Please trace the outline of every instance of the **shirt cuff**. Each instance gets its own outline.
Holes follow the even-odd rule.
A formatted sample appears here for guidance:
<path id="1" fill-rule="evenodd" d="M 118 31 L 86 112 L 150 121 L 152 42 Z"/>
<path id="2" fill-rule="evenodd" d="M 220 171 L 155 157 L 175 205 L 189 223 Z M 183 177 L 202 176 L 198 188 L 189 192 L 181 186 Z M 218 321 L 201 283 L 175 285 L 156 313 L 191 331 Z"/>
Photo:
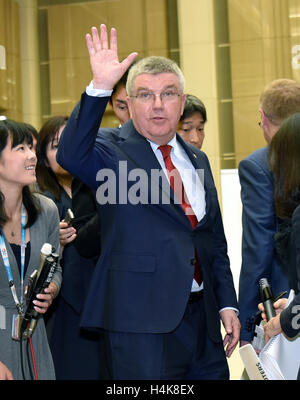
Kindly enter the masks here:
<path id="1" fill-rule="evenodd" d="M 219 311 L 220 314 L 223 310 L 228 310 L 226 309 L 232 310 L 236 312 L 237 316 L 239 316 L 239 310 L 233 307 L 225 307 L 220 310 Z"/>
<path id="2" fill-rule="evenodd" d="M 113 90 L 95 89 L 93 86 L 93 81 L 91 81 L 89 85 L 86 88 L 86 94 L 90 96 L 97 97 L 110 97 L 112 93 Z"/>

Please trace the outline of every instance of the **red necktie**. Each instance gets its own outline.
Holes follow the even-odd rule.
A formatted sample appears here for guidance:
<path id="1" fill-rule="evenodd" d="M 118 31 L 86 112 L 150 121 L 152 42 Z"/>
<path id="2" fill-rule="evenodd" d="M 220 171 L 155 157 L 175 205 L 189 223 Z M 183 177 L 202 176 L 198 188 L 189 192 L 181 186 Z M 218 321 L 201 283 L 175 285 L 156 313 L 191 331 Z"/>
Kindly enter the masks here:
<path id="1" fill-rule="evenodd" d="M 196 216 L 193 211 L 187 197 L 185 192 L 184 187 L 182 180 L 178 171 L 172 162 L 170 154 L 171 152 L 172 146 L 168 145 L 163 145 L 158 147 L 162 154 L 169 177 L 171 186 L 177 198 L 181 203 L 181 205 L 194 230 L 198 222 Z M 200 266 L 197 255 L 195 250 L 195 263 L 194 278 L 199 286 L 202 281 L 202 275 Z"/>

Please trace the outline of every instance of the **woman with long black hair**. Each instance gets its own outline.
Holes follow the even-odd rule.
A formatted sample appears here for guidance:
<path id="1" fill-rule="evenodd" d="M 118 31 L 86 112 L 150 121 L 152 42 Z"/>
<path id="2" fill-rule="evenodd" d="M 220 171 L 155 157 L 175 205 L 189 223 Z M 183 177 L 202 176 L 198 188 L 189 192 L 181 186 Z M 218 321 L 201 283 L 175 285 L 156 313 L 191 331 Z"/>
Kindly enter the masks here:
<path id="1" fill-rule="evenodd" d="M 32 148 L 32 136 L 25 125 L 11 120 L 0 121 L 0 247 L 1 251 L 0 260 L 0 379 L 55 379 L 54 367 L 49 347 L 43 318 L 39 318 L 35 329 L 30 339 L 21 341 L 25 352 L 20 353 L 20 345 L 18 324 L 21 323 L 26 303 L 25 289 L 29 279 L 34 270 L 39 267 L 41 249 L 44 243 L 49 243 L 59 252 L 59 219 L 56 206 L 51 200 L 39 194 L 32 194 L 28 186 L 36 183 L 36 155 Z M 42 294 L 38 294 L 34 303 L 36 312 L 43 314 L 48 310 L 61 285 L 61 270 L 58 268 L 52 281 Z M 26 348 L 29 341 L 30 346 L 29 357 L 26 358 Z"/>
<path id="2" fill-rule="evenodd" d="M 295 296 L 291 303 L 286 307 L 287 299 L 281 299 L 274 303 L 274 307 L 277 313 L 276 317 L 271 318 L 269 322 L 264 326 L 266 341 L 277 334 L 282 333 L 288 337 L 293 338 L 300 333 L 299 318 L 294 310 L 299 310 L 300 302 L 300 113 L 296 113 L 287 119 L 273 138 L 270 144 L 269 158 L 272 171 L 274 175 L 274 196 L 276 213 L 281 220 L 278 232 L 275 236 L 275 246 L 285 268 L 289 278 L 290 286 L 295 292 Z M 263 311 L 263 307 L 260 303 L 259 308 Z M 266 320 L 266 316 L 263 312 L 262 317 Z M 300 379 L 300 369 L 298 372 L 298 379 Z M 300 357 L 296 353 L 294 357 Z"/>
<path id="3" fill-rule="evenodd" d="M 56 160 L 56 154 L 61 134 L 66 124 L 67 118 L 63 116 L 54 116 L 45 122 L 40 130 L 37 148 L 38 159 L 37 168 L 37 178 L 39 189 L 53 200 L 58 208 L 60 219 L 60 240 L 62 251 L 61 265 L 63 272 L 63 280 L 60 294 L 56 300 L 46 324 L 57 380 L 92 380 L 99 379 L 100 361 L 99 334 L 80 329 L 81 312 L 84 304 L 90 281 L 95 267 L 95 261 L 93 257 L 85 259 L 78 250 L 76 242 L 81 236 L 80 228 L 82 224 L 72 204 L 72 191 L 74 180 L 72 175 L 58 164 Z M 79 193 L 80 201 L 85 204 L 86 213 L 95 200 L 90 190 Z M 69 208 L 74 210 L 75 217 L 70 226 L 64 221 Z M 88 238 L 90 245 L 93 240 L 90 232 Z"/>

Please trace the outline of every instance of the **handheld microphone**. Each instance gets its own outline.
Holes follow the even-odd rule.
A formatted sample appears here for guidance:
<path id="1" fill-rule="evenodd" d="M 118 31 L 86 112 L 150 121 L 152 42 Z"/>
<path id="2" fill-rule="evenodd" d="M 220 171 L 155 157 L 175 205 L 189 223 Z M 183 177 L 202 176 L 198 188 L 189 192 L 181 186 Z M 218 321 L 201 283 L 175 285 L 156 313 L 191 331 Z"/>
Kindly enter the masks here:
<path id="1" fill-rule="evenodd" d="M 271 287 L 268 282 L 267 278 L 261 278 L 259 281 L 260 294 L 262 302 L 263 302 L 266 316 L 268 321 L 273 317 L 277 316 L 276 315 L 275 308 L 274 310 L 273 303 L 274 299 Z"/>
<path id="2" fill-rule="evenodd" d="M 39 267 L 37 273 L 38 274 L 37 277 L 39 276 L 45 262 L 47 256 L 51 255 L 52 251 L 52 245 L 49 243 L 44 243 L 41 249 L 40 256 L 40 260 Z"/>
<path id="3" fill-rule="evenodd" d="M 39 269 L 34 271 L 31 276 L 29 281 L 27 293 L 26 298 L 27 307 L 23 317 L 22 318 L 22 322 L 20 325 L 20 337 L 31 336 L 36 325 L 36 321 L 34 322 L 33 320 L 37 320 L 41 315 L 35 311 L 33 302 L 36 298 L 36 295 L 42 292 L 44 288 L 48 287 L 51 281 L 56 270 L 59 257 L 59 255 L 55 253 L 52 253 L 52 247 L 49 243 L 45 243 L 41 249 L 40 262 Z M 28 331 L 28 334 L 25 332 L 29 325 L 31 327 Z"/>
<path id="4" fill-rule="evenodd" d="M 269 380 L 269 379 L 265 370 L 260 360 L 251 344 L 247 344 L 241 347 L 240 346 L 239 352 L 247 373 L 250 380 Z"/>

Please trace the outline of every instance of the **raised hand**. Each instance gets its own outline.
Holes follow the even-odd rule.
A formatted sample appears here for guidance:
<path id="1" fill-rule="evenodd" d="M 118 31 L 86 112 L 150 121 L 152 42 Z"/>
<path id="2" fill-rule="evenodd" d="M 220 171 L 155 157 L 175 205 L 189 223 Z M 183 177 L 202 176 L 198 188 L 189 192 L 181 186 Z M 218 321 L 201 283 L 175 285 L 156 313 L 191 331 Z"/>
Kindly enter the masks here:
<path id="1" fill-rule="evenodd" d="M 102 24 L 100 26 L 100 38 L 99 36 L 97 28 L 92 26 L 91 30 L 92 34 L 86 34 L 86 41 L 90 59 L 90 63 L 93 75 L 93 84 L 94 88 L 99 89 L 111 90 L 118 81 L 133 62 L 137 55 L 137 52 L 132 53 L 120 63 L 118 58 L 117 49 L 117 32 L 115 28 L 111 28 L 110 39 L 110 46 L 108 43 L 108 35 L 106 25 Z"/>

